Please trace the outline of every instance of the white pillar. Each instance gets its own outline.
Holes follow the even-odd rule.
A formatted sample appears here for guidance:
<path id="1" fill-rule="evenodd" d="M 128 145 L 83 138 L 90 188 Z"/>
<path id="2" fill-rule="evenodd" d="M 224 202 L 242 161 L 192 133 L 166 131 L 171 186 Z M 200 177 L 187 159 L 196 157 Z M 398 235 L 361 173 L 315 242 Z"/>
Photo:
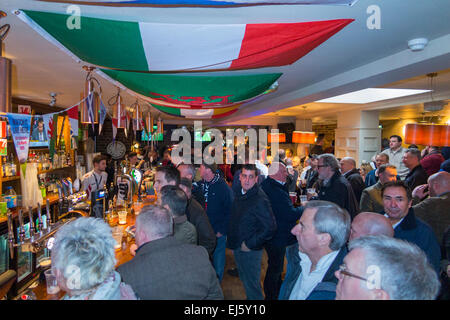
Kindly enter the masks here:
<path id="1" fill-rule="evenodd" d="M 338 114 L 337 128 L 335 131 L 335 154 L 337 158 L 350 157 L 354 158 L 359 168 L 363 160 L 368 161 L 380 151 L 381 143 L 381 130 L 379 127 L 379 116 L 378 111 L 365 111 L 360 110 L 354 111 L 342 112 Z"/>

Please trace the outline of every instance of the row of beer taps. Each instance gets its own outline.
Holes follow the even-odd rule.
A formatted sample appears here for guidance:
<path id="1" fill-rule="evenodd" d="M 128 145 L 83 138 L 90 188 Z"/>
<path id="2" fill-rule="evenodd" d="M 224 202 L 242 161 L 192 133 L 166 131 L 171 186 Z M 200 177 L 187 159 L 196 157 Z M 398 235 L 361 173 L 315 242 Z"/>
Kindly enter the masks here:
<path id="1" fill-rule="evenodd" d="M 24 225 L 24 220 L 22 208 L 18 209 L 19 230 L 18 235 L 18 240 L 16 243 L 15 239 L 13 225 L 13 214 L 9 209 L 7 214 L 8 228 L 8 240 L 11 258 L 11 260 L 14 256 L 14 247 L 22 247 L 22 251 L 29 251 L 36 252 L 41 249 L 43 241 L 56 231 L 55 225 L 52 223 L 50 209 L 50 204 L 48 198 L 46 200 L 46 222 L 44 225 L 41 209 L 41 205 L 38 201 L 37 207 L 38 219 L 37 227 L 33 220 L 32 207 L 28 206 L 29 228 L 29 236 L 27 237 Z"/>

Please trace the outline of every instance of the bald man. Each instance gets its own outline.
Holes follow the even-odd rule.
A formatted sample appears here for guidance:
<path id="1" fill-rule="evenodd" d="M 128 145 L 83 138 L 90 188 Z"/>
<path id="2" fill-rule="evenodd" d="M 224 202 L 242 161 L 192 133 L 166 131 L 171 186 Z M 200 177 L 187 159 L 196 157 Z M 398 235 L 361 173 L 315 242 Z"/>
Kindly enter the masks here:
<path id="1" fill-rule="evenodd" d="M 387 217 L 378 213 L 368 212 L 362 212 L 356 215 L 351 225 L 351 231 L 349 241 L 353 240 L 360 237 L 372 235 L 384 235 L 390 237 L 394 237 L 394 230 L 391 223 Z"/>
<path id="2" fill-rule="evenodd" d="M 428 223 L 432 228 L 436 235 L 440 244 L 442 245 L 443 237 L 445 230 L 450 224 L 450 173 L 443 171 L 431 175 L 428 179 L 427 184 L 421 185 L 415 188 L 413 191 L 414 203 L 419 201 L 428 195 L 428 197 L 412 207 L 416 216 Z"/>
<path id="3" fill-rule="evenodd" d="M 341 171 L 342 175 L 348 180 L 352 188 L 358 203 L 360 203 L 361 196 L 363 191 L 366 187 L 366 186 L 361 176 L 359 171 L 356 167 L 356 162 L 353 158 L 349 157 L 345 157 L 340 160 Z"/>

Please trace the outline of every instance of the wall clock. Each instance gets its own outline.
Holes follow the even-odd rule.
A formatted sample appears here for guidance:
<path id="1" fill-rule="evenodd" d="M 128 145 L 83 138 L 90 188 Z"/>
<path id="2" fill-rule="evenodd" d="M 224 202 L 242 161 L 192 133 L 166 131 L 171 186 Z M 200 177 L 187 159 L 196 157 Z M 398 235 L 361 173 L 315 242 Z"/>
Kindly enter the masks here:
<path id="1" fill-rule="evenodd" d="M 115 160 L 117 160 L 123 158 L 126 152 L 126 147 L 124 143 L 120 141 L 114 141 L 110 143 L 107 146 L 106 150 L 109 155 Z"/>

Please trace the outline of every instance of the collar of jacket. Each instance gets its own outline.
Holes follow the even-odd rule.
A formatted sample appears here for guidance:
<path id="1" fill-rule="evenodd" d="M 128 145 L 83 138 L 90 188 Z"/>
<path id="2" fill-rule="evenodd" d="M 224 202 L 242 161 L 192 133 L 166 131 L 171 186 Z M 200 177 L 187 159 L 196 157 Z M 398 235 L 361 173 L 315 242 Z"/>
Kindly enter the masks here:
<path id="1" fill-rule="evenodd" d="M 183 223 L 187 221 L 187 217 L 185 213 L 184 215 L 176 217 L 173 218 L 174 224 L 179 224 Z"/>
<path id="2" fill-rule="evenodd" d="M 409 208 L 407 215 L 405 216 L 403 220 L 397 227 L 397 228 L 401 228 L 403 230 L 411 230 L 416 228 L 417 226 L 416 218 L 414 212 L 413 207 Z M 383 215 L 387 213 L 384 210 L 382 213 Z"/>
<path id="3" fill-rule="evenodd" d="M 283 185 L 278 182 L 269 176 L 264 180 L 268 182 L 265 182 L 276 188 L 282 189 L 283 191 L 288 192 L 288 189 L 286 184 Z"/>
<path id="4" fill-rule="evenodd" d="M 376 184 L 374 186 L 375 189 L 380 190 L 381 190 L 383 186 L 379 180 L 378 180 Z"/>
<path id="5" fill-rule="evenodd" d="M 410 171 L 407 176 L 408 177 L 412 176 L 415 172 L 419 170 L 423 170 L 422 166 L 420 164 L 418 165 L 411 170 Z"/>
<path id="6" fill-rule="evenodd" d="M 148 252 L 158 250 L 162 248 L 165 248 L 181 244 L 181 242 L 180 242 L 172 236 L 168 236 L 168 237 L 150 241 L 140 246 L 136 251 L 135 257 L 148 253 Z"/>
<path id="7" fill-rule="evenodd" d="M 333 185 L 334 181 L 338 179 L 343 175 L 339 172 L 341 171 L 336 171 L 332 177 L 331 177 L 326 185 L 322 183 L 321 182 L 322 187 L 327 188 L 328 188 Z"/>
<path id="8" fill-rule="evenodd" d="M 242 194 L 242 188 L 238 191 L 240 192 L 236 192 L 236 197 L 240 200 L 245 200 L 254 196 L 258 193 L 258 189 L 259 189 L 258 183 L 254 183 L 256 184 L 249 190 L 244 194 Z"/>
<path id="9" fill-rule="evenodd" d="M 339 251 L 338 255 L 336 257 L 325 274 L 321 282 L 333 282 L 337 283 L 337 279 L 334 274 L 337 269 L 338 269 L 344 258 L 347 255 L 348 251 L 346 245 L 344 245 Z M 299 255 L 298 252 L 294 256 L 293 263 L 296 264 L 300 265 L 301 260 Z M 297 249 L 298 251 L 298 247 L 297 245 Z"/>
<path id="10" fill-rule="evenodd" d="M 347 178 L 351 175 L 357 173 L 355 174 L 359 174 L 359 170 L 355 168 L 349 171 L 344 174 L 344 177 Z"/>

